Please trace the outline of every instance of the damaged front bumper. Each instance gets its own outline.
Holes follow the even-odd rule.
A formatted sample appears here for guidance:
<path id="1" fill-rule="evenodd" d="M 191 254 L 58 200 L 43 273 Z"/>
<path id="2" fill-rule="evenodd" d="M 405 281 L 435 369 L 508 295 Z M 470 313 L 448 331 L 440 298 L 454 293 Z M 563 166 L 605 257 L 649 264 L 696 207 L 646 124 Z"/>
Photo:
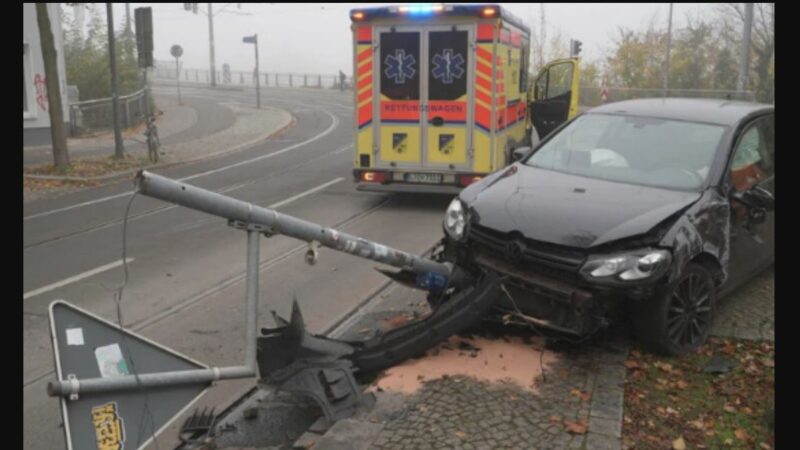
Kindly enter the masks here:
<path id="1" fill-rule="evenodd" d="M 496 305 L 505 323 L 511 322 L 528 323 L 574 337 L 581 337 L 590 335 L 607 326 L 623 310 L 621 306 L 630 301 L 641 301 L 654 295 L 661 285 L 664 277 L 628 283 L 609 283 L 604 280 L 592 281 L 583 276 L 579 271 L 587 257 L 571 249 L 554 250 L 546 246 L 527 251 L 513 263 L 502 250 L 505 242 L 493 236 L 491 240 L 482 235 L 471 234 L 463 243 L 445 237 L 442 258 L 462 267 L 473 267 L 497 273 L 501 283 L 501 295 Z"/>
<path id="2" fill-rule="evenodd" d="M 366 341 L 355 342 L 338 340 L 311 334 L 306 330 L 298 305 L 294 302 L 291 320 L 286 321 L 275 315 L 278 328 L 263 330 L 257 342 L 257 358 L 262 383 L 307 396 L 318 404 L 329 419 L 334 420 L 350 416 L 362 401 L 361 392 L 355 379 L 355 374 L 372 374 L 408 359 L 423 354 L 428 348 L 466 328 L 484 316 L 500 295 L 500 281 L 494 273 L 484 272 L 475 277 L 473 286 L 445 294 L 449 297 L 423 319 L 389 331 Z"/>

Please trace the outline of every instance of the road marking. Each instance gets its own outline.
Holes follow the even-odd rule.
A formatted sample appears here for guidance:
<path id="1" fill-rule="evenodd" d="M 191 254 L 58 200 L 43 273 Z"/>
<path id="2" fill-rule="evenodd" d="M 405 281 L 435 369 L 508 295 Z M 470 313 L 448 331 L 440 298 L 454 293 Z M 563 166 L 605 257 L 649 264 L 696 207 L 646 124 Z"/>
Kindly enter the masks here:
<path id="1" fill-rule="evenodd" d="M 92 276 L 119 266 L 123 264 L 123 260 L 119 260 L 82 273 L 43 287 L 23 294 L 23 300 L 26 300 L 30 298 L 41 294 Z M 134 261 L 134 258 L 126 258 L 126 262 L 129 264 Z"/>
<path id="2" fill-rule="evenodd" d="M 54 241 L 77 236 L 89 232 L 97 231 L 117 225 L 123 222 L 122 218 L 100 225 L 77 231 L 73 233 L 37 242 L 24 246 L 24 250 Z M 340 154 L 349 149 L 353 149 L 353 144 L 349 144 L 334 151 L 322 154 L 302 163 L 289 167 L 286 173 L 322 158 L 333 155 Z M 128 220 L 130 222 L 156 214 L 177 208 L 180 205 L 170 205 L 156 208 L 137 215 L 130 216 Z M 253 183 L 262 180 L 252 179 L 245 182 L 229 186 L 214 192 L 224 194 L 245 187 Z"/>
<path id="3" fill-rule="evenodd" d="M 74 276 L 35 290 L 27 292 L 23 296 L 23 301 L 27 299 L 81 280 L 122 265 L 122 259 Z M 268 208 L 275 209 L 284 206 L 302 198 L 317 192 L 344 180 L 343 176 L 334 179 L 278 202 L 269 205 Z M 127 263 L 130 264 L 135 258 L 127 258 Z M 231 187 L 235 189 L 243 186 L 240 185 Z M 177 207 L 174 205 L 166 209 Z"/>
<path id="4" fill-rule="evenodd" d="M 303 197 L 311 194 L 344 180 L 344 177 L 339 177 L 328 182 L 308 190 L 284 200 L 273 204 L 267 207 L 273 209 L 283 206 Z"/>
<path id="5" fill-rule="evenodd" d="M 301 142 L 271 153 L 215 169 L 210 170 L 176 180 L 177 181 L 185 181 L 216 173 L 253 162 L 273 157 L 282 154 L 320 139 L 333 131 L 339 124 L 339 118 L 325 110 L 321 110 L 330 116 L 333 120 L 331 125 L 325 130 L 319 134 L 313 137 Z M 28 220 L 58 213 L 111 200 L 127 196 L 135 191 L 129 191 L 120 194 L 104 197 L 97 199 L 32 215 L 24 217 L 23 220 Z"/>

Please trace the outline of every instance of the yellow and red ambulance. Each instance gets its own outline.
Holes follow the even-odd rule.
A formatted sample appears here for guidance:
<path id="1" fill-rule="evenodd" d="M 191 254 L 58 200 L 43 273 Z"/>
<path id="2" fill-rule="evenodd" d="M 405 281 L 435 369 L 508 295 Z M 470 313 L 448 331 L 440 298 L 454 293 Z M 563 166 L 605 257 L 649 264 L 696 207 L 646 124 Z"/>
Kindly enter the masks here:
<path id="1" fill-rule="evenodd" d="M 456 5 L 409 5 L 356 9 L 351 11 L 354 52 L 354 99 L 355 167 L 353 172 L 359 190 L 402 192 L 454 193 L 476 180 L 509 164 L 515 148 L 530 145 L 531 128 L 534 142 L 577 114 L 578 63 L 576 58 L 556 61 L 544 67 L 533 84 L 528 81 L 530 30 L 524 23 L 497 4 Z M 529 105 L 540 118 L 530 121 Z M 537 100 L 529 104 L 529 94 Z"/>

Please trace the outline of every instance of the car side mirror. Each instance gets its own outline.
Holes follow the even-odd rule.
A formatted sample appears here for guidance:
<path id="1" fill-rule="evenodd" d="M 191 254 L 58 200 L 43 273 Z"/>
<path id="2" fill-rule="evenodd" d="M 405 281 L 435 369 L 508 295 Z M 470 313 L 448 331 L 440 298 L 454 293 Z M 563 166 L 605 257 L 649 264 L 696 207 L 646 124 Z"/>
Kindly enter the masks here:
<path id="1" fill-rule="evenodd" d="M 515 162 L 521 160 L 531 149 L 530 147 L 526 146 L 522 147 L 519 147 L 513 150 L 512 155 L 512 162 Z"/>
<path id="2" fill-rule="evenodd" d="M 757 225 L 765 222 L 767 215 L 767 211 L 774 210 L 774 195 L 770 192 L 762 187 L 758 186 L 754 186 L 749 189 L 744 191 L 737 191 L 732 193 L 732 199 L 744 205 L 747 209 L 747 213 L 751 224 Z"/>
<path id="3" fill-rule="evenodd" d="M 732 194 L 732 198 L 749 208 L 753 208 L 762 209 L 768 211 L 774 210 L 774 195 L 766 189 L 757 185 L 743 191 L 737 191 Z"/>

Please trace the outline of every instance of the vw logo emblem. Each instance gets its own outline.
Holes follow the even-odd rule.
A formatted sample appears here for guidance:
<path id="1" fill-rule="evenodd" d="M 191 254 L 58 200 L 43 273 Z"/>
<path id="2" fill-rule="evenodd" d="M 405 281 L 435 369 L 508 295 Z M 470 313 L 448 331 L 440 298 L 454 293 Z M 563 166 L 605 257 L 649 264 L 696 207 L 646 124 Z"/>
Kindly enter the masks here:
<path id="1" fill-rule="evenodd" d="M 518 240 L 513 240 L 508 242 L 505 246 L 505 257 L 510 261 L 515 263 L 520 262 L 523 258 L 525 250 L 525 245 L 522 241 Z"/>

